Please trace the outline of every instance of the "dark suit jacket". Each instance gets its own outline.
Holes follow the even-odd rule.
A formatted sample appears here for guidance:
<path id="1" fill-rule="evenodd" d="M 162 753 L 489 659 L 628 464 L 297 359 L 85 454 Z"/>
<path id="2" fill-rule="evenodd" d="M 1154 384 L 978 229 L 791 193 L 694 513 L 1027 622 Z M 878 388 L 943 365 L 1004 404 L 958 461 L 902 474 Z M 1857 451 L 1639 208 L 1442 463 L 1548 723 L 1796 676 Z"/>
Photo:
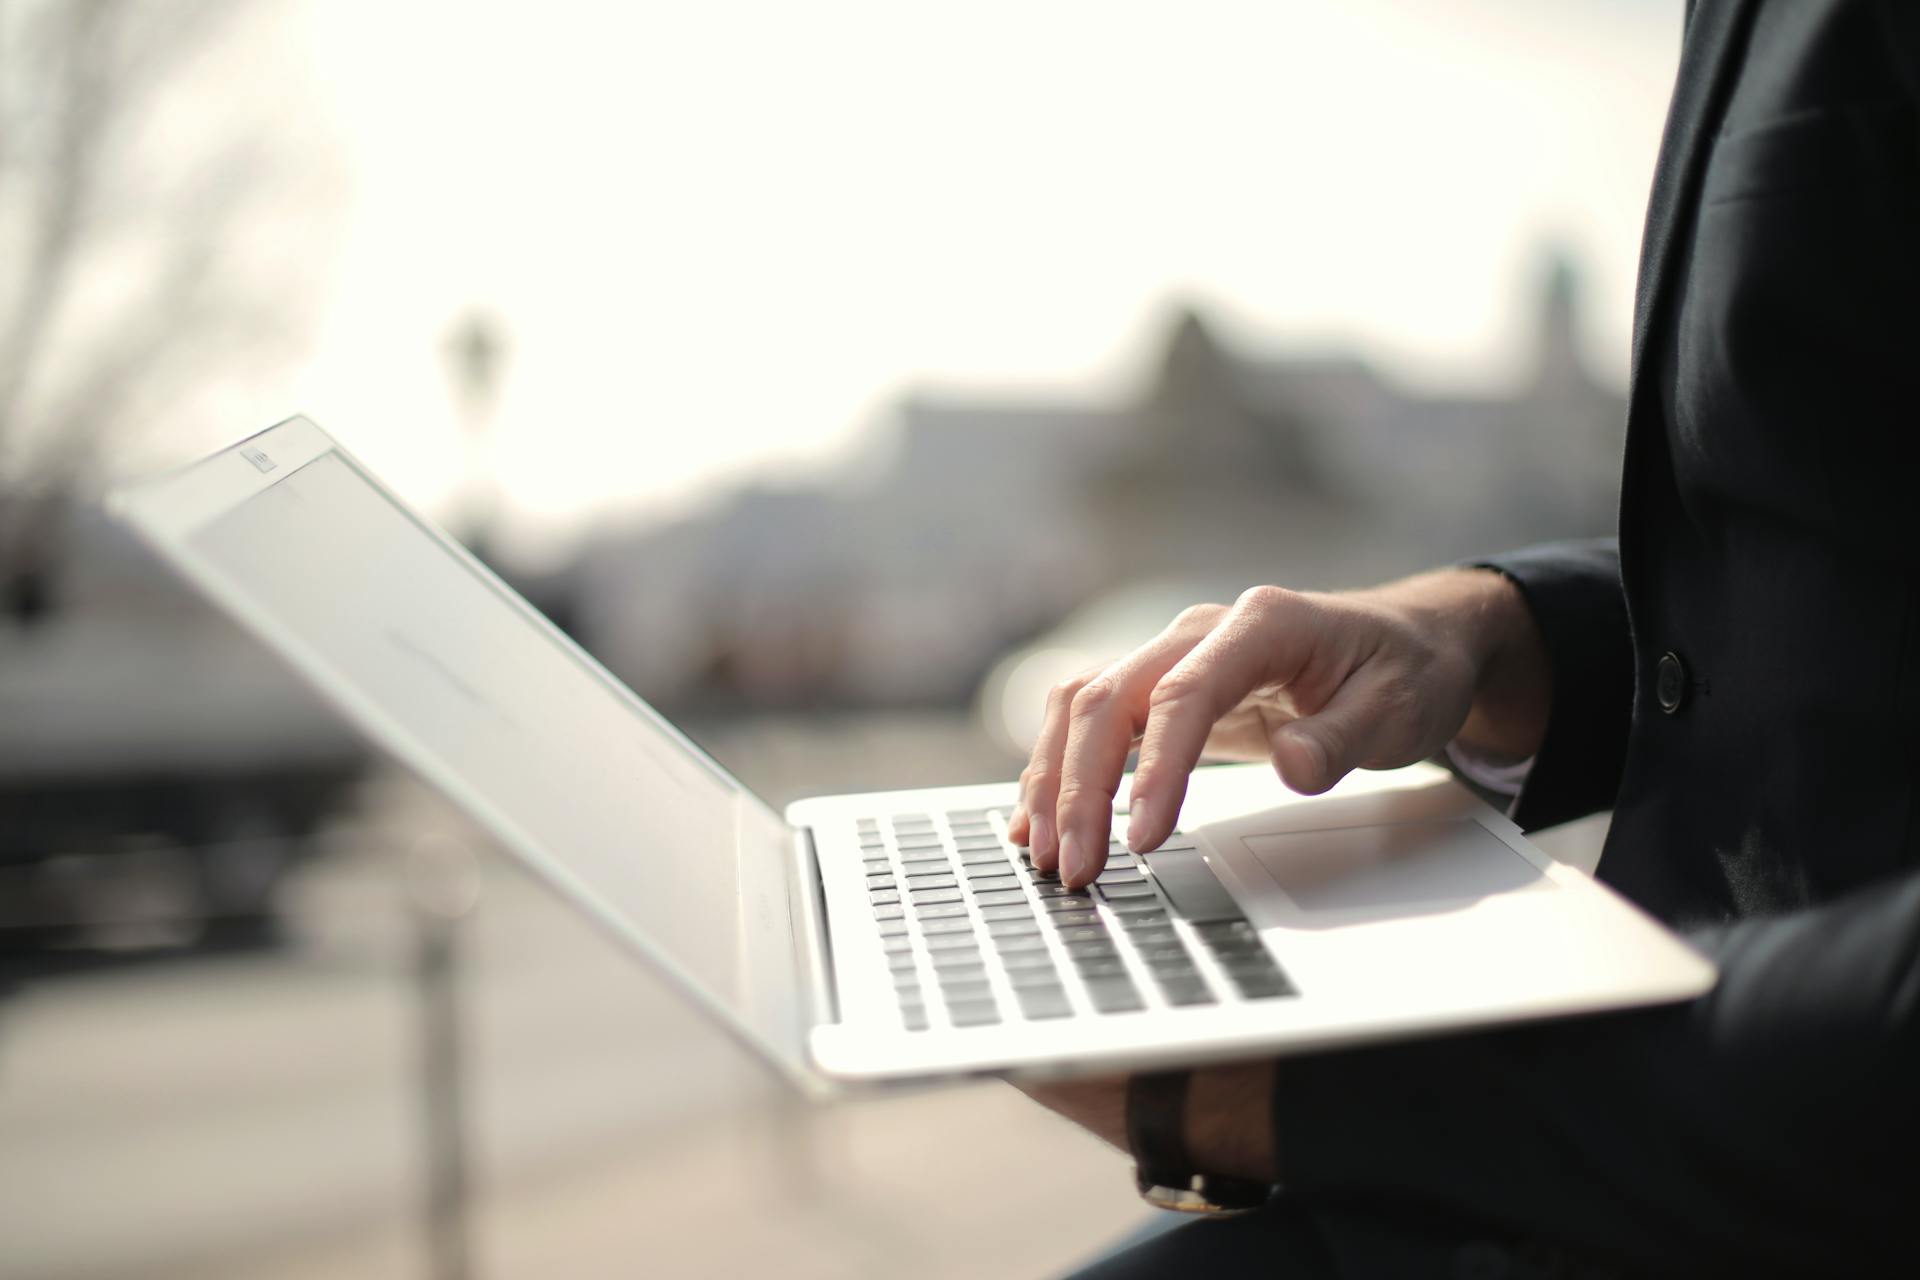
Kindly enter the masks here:
<path id="1" fill-rule="evenodd" d="M 1680 71 L 1653 187 L 1641 265 L 1619 542 L 1527 552 L 1495 562 L 1521 585 L 1541 626 L 1555 674 L 1551 724 L 1515 816 L 1536 827 L 1610 805 L 1616 811 L 1599 874 L 1663 919 L 1697 927 L 1724 967 L 1719 989 L 1690 1006 L 1281 1063 L 1274 1123 L 1290 1194 L 1309 1203 L 1391 1205 L 1554 1241 L 1640 1269 L 1848 1272 L 1896 1248 L 1920 1271 L 1920 661 L 1920 0 L 1703 0 L 1689 10 Z M 1365 1257 L 1364 1230 L 1345 1242 Z"/>

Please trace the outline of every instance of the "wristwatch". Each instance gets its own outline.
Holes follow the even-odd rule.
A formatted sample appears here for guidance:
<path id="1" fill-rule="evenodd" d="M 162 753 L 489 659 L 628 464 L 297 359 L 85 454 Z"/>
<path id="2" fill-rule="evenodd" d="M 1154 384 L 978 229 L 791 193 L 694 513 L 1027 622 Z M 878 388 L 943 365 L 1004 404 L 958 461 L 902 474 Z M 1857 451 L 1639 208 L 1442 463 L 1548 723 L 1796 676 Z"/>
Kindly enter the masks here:
<path id="1" fill-rule="evenodd" d="M 1136 1163 L 1136 1184 L 1143 1199 L 1159 1208 L 1198 1214 L 1232 1216 L 1253 1211 L 1264 1205 L 1277 1188 L 1251 1179 L 1204 1174 L 1194 1169 L 1185 1144 L 1185 1104 L 1191 1080 L 1190 1071 L 1136 1074 L 1129 1079 L 1126 1106 L 1128 1142 Z"/>

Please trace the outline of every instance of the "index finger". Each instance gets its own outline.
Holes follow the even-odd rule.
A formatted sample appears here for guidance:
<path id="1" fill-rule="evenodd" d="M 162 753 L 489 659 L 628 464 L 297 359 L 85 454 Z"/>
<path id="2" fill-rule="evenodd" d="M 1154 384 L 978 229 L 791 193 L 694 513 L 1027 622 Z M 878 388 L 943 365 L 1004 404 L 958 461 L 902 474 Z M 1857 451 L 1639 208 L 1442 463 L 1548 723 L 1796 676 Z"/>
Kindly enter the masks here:
<path id="1" fill-rule="evenodd" d="M 1061 843 L 1059 865 L 1061 877 L 1070 888 L 1091 882 L 1104 867 L 1112 817 L 1112 805 L 1129 754 L 1145 719 L 1148 696 L 1154 686 L 1210 628 L 1220 609 L 1216 606 L 1196 606 L 1180 614 L 1155 639 L 1086 684 L 1073 696 L 1061 764 L 1056 823 Z"/>
<path id="2" fill-rule="evenodd" d="M 1198 762 L 1214 723 L 1256 688 L 1271 683 L 1286 683 L 1298 670 L 1304 654 L 1295 595 L 1275 588 L 1256 588 L 1244 593 L 1218 625 L 1158 681 L 1151 693 L 1129 805 L 1128 847 L 1137 852 L 1153 849 L 1170 835 L 1183 803 L 1189 775 Z"/>

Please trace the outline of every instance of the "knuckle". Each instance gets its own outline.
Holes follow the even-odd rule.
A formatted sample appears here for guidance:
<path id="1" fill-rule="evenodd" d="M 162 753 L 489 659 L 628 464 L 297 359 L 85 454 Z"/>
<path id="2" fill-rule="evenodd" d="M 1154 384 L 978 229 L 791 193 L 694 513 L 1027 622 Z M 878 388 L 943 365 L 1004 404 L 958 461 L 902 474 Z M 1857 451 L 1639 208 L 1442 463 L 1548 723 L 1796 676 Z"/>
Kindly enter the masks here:
<path id="1" fill-rule="evenodd" d="M 1223 605 L 1207 603 L 1191 605 L 1180 611 L 1172 621 L 1170 630 L 1185 630 L 1211 627 L 1225 610 Z"/>
<path id="2" fill-rule="evenodd" d="M 1099 677 L 1085 683 L 1071 698 L 1070 709 L 1073 716 L 1082 717 L 1097 713 L 1114 699 L 1115 687 L 1112 681 L 1105 677 Z"/>
<path id="3" fill-rule="evenodd" d="M 1243 613 L 1267 614 L 1288 606 L 1296 597 L 1296 593 L 1277 586 L 1263 584 L 1250 587 L 1241 593 L 1236 602 L 1236 608 Z"/>
<path id="4" fill-rule="evenodd" d="M 1149 696 L 1149 704 L 1152 709 L 1157 710 L 1192 700 L 1199 691 L 1200 679 L 1190 671 L 1175 671 L 1168 674 L 1158 681 Z"/>
<path id="5" fill-rule="evenodd" d="M 1064 787 L 1059 796 L 1059 806 L 1062 812 L 1068 814 L 1109 810 L 1112 800 L 1112 795 L 1087 784 L 1072 783 Z"/>
<path id="6" fill-rule="evenodd" d="M 1087 677 L 1083 674 L 1077 674 L 1057 682 L 1051 687 L 1047 696 L 1047 708 L 1051 711 L 1067 707 L 1085 683 Z"/>
<path id="7" fill-rule="evenodd" d="M 1051 794 L 1058 783 L 1058 777 L 1050 768 L 1036 767 L 1030 773 L 1027 779 L 1027 792 L 1029 796 L 1039 797 Z"/>

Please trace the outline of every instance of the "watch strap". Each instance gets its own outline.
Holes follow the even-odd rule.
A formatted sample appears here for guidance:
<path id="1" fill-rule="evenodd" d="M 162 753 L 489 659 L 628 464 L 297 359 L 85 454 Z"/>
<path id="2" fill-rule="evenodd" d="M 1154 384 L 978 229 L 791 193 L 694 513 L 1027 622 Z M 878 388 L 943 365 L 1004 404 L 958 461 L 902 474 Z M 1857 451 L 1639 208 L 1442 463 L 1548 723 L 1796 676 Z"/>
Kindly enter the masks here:
<path id="1" fill-rule="evenodd" d="M 1138 1073 L 1129 1079 L 1126 1112 L 1129 1147 L 1136 1161 L 1136 1182 L 1142 1197 L 1158 1207 L 1193 1213 L 1224 1214 L 1246 1212 L 1259 1207 L 1272 1195 L 1273 1187 L 1250 1180 L 1201 1174 L 1195 1170 L 1184 1140 L 1186 1103 L 1191 1083 L 1191 1072 Z"/>

